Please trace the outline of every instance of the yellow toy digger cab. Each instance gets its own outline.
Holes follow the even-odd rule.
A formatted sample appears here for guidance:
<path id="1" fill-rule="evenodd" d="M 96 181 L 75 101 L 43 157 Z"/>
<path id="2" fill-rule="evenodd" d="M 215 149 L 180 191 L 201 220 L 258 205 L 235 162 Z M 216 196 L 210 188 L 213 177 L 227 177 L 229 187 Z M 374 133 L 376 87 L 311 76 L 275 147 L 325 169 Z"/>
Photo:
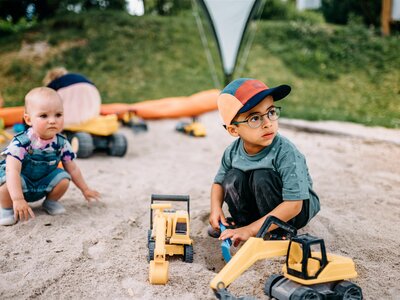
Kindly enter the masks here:
<path id="1" fill-rule="evenodd" d="M 273 275 L 268 278 L 265 283 L 264 291 L 267 296 L 280 300 L 323 299 L 350 299 L 359 300 L 363 298 L 361 288 L 346 280 L 357 276 L 354 263 L 350 258 L 326 253 L 325 245 L 322 239 L 306 234 L 296 236 L 296 228 L 272 216 L 267 218 L 256 237 L 250 238 L 210 283 L 218 298 L 222 299 L 230 294 L 225 288 L 230 284 L 241 274 L 258 260 L 286 255 L 286 262 L 282 269 L 284 275 Z M 271 234 L 267 231 L 273 223 L 288 233 L 279 240 L 270 240 Z"/>
<path id="2" fill-rule="evenodd" d="M 78 158 L 87 158 L 91 156 L 94 151 L 106 151 L 108 155 L 113 156 L 122 157 L 126 154 L 128 145 L 126 137 L 122 134 L 117 132 L 119 128 L 119 124 L 116 115 L 108 115 L 106 116 L 99 116 L 91 119 L 81 124 L 67 126 L 63 131 L 65 134 Z"/>
<path id="3" fill-rule="evenodd" d="M 166 256 L 179 255 L 183 255 L 183 260 L 189 263 L 193 263 L 193 242 L 189 236 L 190 229 L 189 218 L 190 213 L 189 196 L 183 195 L 152 195 L 151 200 L 150 225 L 150 229 L 148 233 L 148 246 L 149 252 L 148 259 L 150 263 L 149 276 L 150 283 L 155 284 L 166 284 L 168 280 L 168 266 L 169 262 L 166 260 Z M 183 201 L 187 203 L 187 210 L 171 210 L 171 203 L 154 203 L 155 201 L 159 202 L 164 201 Z"/>

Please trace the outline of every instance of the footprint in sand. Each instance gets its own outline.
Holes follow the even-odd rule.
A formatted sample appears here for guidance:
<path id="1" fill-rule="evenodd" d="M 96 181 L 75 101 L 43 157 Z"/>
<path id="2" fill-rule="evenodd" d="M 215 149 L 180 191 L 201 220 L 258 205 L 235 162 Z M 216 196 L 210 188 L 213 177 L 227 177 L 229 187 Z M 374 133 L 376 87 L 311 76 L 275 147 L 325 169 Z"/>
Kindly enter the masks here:
<path id="1" fill-rule="evenodd" d="M 104 242 L 103 242 L 96 240 L 92 240 L 94 241 L 85 241 L 83 244 L 83 253 L 87 258 L 97 260 L 100 258 L 105 249 L 105 247 Z"/>

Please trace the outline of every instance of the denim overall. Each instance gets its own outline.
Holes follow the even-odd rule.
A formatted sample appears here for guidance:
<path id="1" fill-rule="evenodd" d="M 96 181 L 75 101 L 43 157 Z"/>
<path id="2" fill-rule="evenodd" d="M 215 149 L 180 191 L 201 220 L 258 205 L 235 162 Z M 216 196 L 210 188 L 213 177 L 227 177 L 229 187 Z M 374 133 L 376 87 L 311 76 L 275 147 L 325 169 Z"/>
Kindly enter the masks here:
<path id="1" fill-rule="evenodd" d="M 56 185 L 64 178 L 71 179 L 69 174 L 62 169 L 58 168 L 58 165 L 61 160 L 61 151 L 65 143 L 65 138 L 61 135 L 57 134 L 57 145 L 52 145 L 55 149 L 52 151 L 47 151 L 40 149 L 32 149 L 30 140 L 24 131 L 14 136 L 27 151 L 27 153 L 22 161 L 21 174 L 21 181 L 22 189 L 26 201 L 31 202 L 37 201 L 44 197 L 53 190 Z M 3 161 L 0 170 L 0 178 L 4 175 L 5 169 L 5 161 Z"/>

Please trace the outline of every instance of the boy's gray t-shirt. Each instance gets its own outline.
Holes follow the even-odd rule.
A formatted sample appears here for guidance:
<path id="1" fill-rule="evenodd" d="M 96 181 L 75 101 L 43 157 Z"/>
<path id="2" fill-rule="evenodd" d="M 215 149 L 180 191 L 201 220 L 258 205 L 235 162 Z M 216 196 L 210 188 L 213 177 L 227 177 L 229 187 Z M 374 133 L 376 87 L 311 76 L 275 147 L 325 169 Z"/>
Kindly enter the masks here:
<path id="1" fill-rule="evenodd" d="M 222 184 L 226 174 L 230 169 L 235 168 L 245 172 L 258 169 L 273 169 L 278 173 L 282 180 L 282 192 L 283 200 L 309 200 L 309 221 L 320 209 L 320 205 L 318 197 L 312 188 L 313 183 L 310 175 L 308 169 L 304 155 L 296 148 L 296 146 L 287 139 L 279 134 L 277 134 L 272 143 L 260 152 L 254 155 L 247 154 L 244 148 L 242 139 L 235 140 L 231 145 L 226 148 L 222 158 L 220 167 L 214 180 L 214 183 Z"/>

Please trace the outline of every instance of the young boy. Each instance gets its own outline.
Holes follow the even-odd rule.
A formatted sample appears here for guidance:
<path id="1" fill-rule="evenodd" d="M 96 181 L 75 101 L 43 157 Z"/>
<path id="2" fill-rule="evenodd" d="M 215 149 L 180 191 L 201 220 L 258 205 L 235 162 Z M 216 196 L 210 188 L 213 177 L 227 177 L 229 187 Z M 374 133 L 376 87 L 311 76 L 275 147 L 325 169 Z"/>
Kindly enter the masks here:
<path id="1" fill-rule="evenodd" d="M 25 131 L 16 135 L 9 145 L 1 154 L 7 158 L 0 164 L 0 225 L 13 225 L 19 220 L 27 220 L 35 215 L 27 202 L 33 202 L 46 197 L 42 205 L 43 209 L 52 216 L 64 213 L 65 209 L 58 201 L 68 189 L 70 179 L 79 188 L 87 201 L 99 199 L 100 193 L 88 187 L 78 167 L 74 161 L 75 155 L 69 143 L 60 133 L 64 123 L 62 100 L 55 90 L 45 87 L 39 87 L 32 90 L 25 96 L 25 110 L 24 119 L 29 128 Z M 57 167 L 61 160 L 64 170 Z"/>
<path id="2" fill-rule="evenodd" d="M 226 129 L 231 136 L 238 137 L 224 152 L 220 167 L 212 185 L 211 196 L 211 210 L 209 220 L 211 227 L 208 234 L 215 237 L 219 236 L 219 222 L 229 226 L 222 209 L 223 202 L 226 202 L 236 228 L 228 229 L 222 232 L 219 238 L 223 240 L 231 238 L 236 246 L 241 242 L 257 234 L 267 216 L 272 215 L 298 228 L 304 227 L 319 210 L 320 206 L 318 197 L 312 188 L 312 180 L 309 174 L 305 158 L 290 141 L 278 133 L 278 120 L 281 108 L 275 105 L 275 102 L 284 98 L 290 93 L 291 89 L 289 85 L 283 85 L 273 88 L 269 88 L 259 80 L 247 78 L 240 78 L 232 82 L 225 87 L 218 98 L 218 109 Z"/>

